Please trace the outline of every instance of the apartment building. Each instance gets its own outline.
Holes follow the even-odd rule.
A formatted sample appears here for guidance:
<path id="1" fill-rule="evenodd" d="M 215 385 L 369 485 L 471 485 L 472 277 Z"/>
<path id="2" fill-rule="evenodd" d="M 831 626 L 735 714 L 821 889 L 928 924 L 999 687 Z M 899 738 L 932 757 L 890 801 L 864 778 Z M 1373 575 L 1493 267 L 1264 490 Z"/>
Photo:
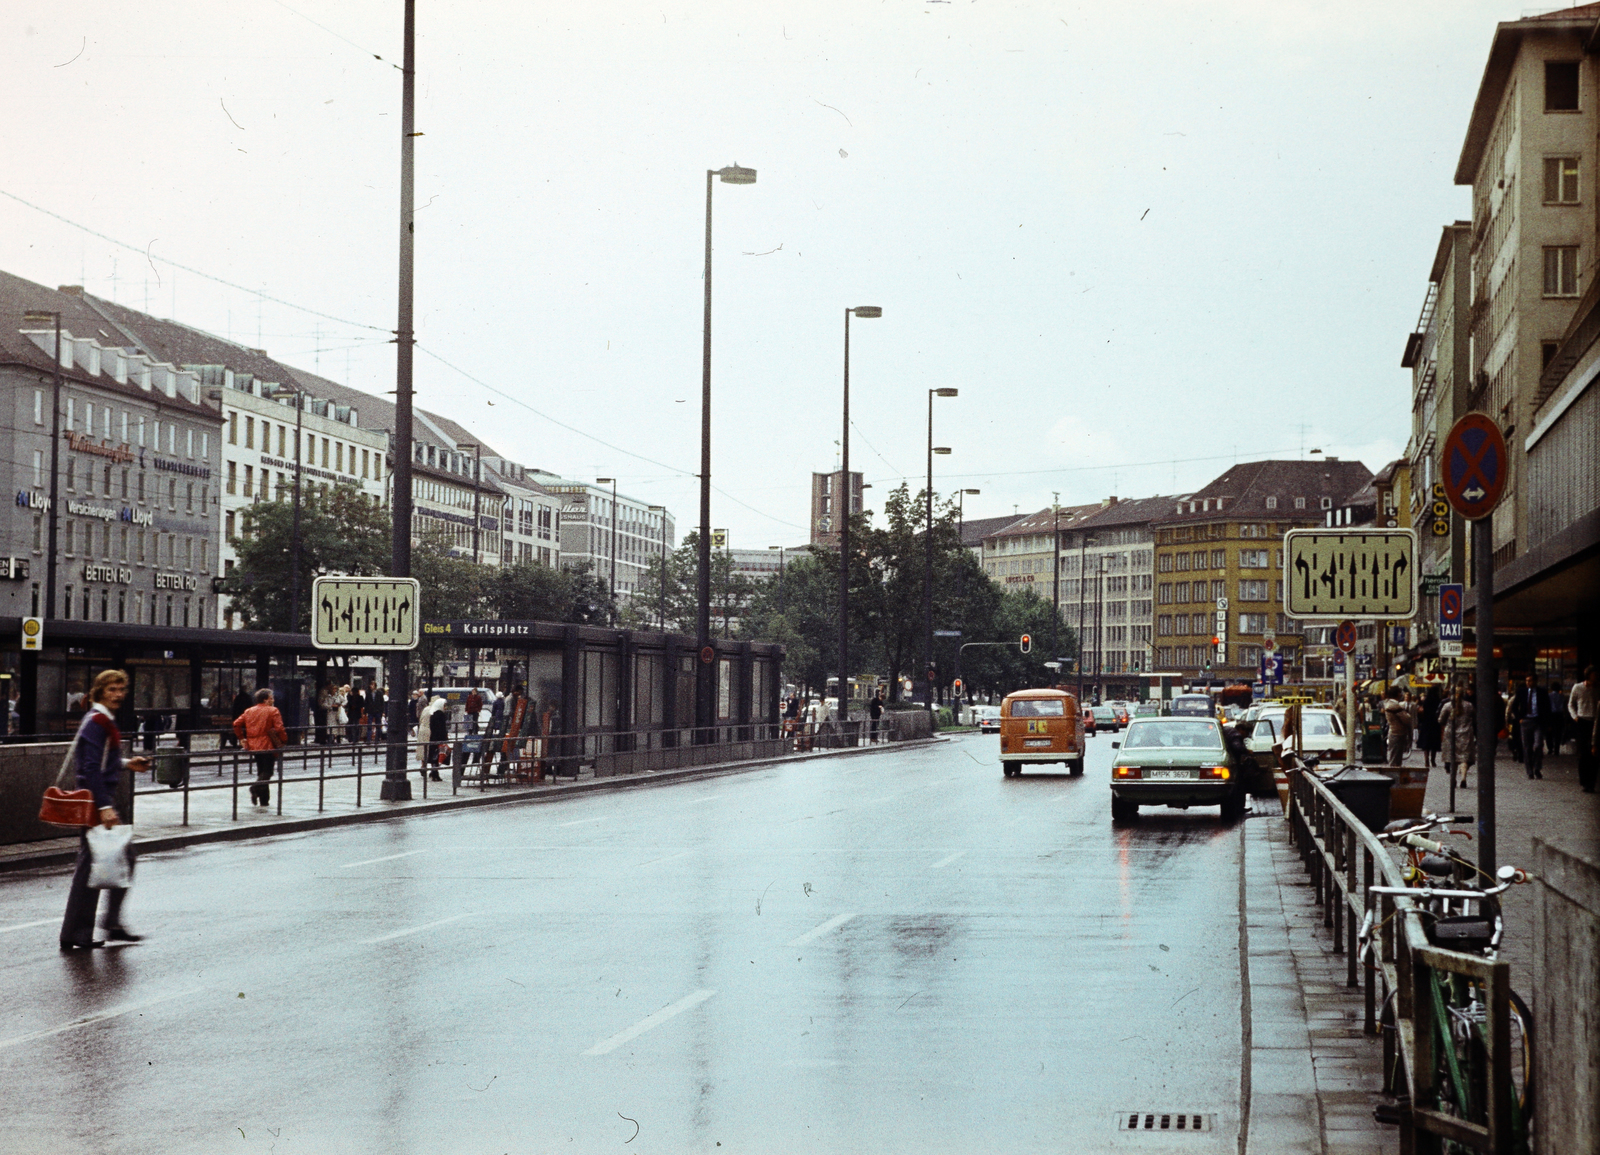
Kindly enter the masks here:
<path id="1" fill-rule="evenodd" d="M 505 494 L 500 531 L 502 565 L 538 564 L 550 568 L 560 568 L 559 525 L 562 499 L 543 484 L 560 482 L 557 476 L 541 470 L 520 465 L 496 456 L 483 458 L 484 475 Z"/>
<path id="2" fill-rule="evenodd" d="M 1170 504 L 1169 511 L 1154 519 L 1155 587 L 1154 670 L 1177 672 L 1189 683 L 1253 681 L 1258 674 L 1264 636 L 1270 631 L 1298 681 L 1304 658 L 1304 626 L 1282 614 L 1283 535 L 1291 529 L 1326 524 L 1335 506 L 1370 482 L 1373 476 L 1362 463 L 1329 458 L 1321 461 L 1263 461 L 1237 464 L 1203 488 Z"/>
<path id="3" fill-rule="evenodd" d="M 992 581 L 1007 588 L 1032 588 L 1044 599 L 1052 598 L 1052 579 L 1056 572 L 1057 532 L 1065 533 L 1078 521 L 1100 511 L 1102 507 L 1098 502 L 1077 506 L 1047 507 L 1035 513 L 1011 519 L 981 537 L 983 570 Z"/>
<path id="4" fill-rule="evenodd" d="M 1508 667 L 1571 676 L 1596 654 L 1594 615 L 1585 613 L 1600 586 L 1596 451 L 1597 403 L 1593 390 L 1597 229 L 1596 196 L 1600 188 L 1600 69 L 1592 47 L 1600 9 L 1587 5 L 1497 24 L 1456 170 L 1454 182 L 1472 189 L 1471 408 L 1491 414 L 1507 438 L 1511 469 L 1505 496 L 1492 518 L 1493 555 Z"/>
<path id="5" fill-rule="evenodd" d="M 560 519 L 560 553 L 562 569 L 589 563 L 595 573 L 609 582 L 614 556 L 616 568 L 616 594 L 629 598 L 640 590 L 652 559 L 671 552 L 675 545 L 675 522 L 670 513 L 663 507 L 619 493 L 614 498 L 611 486 L 556 479 L 542 485 L 563 501 Z"/>
<path id="6" fill-rule="evenodd" d="M 1095 507 L 1093 513 L 1077 521 L 1062 542 L 1062 612 L 1065 620 L 1081 640 L 1082 666 L 1086 677 L 1098 679 L 1107 698 L 1140 698 L 1143 677 L 1152 667 L 1155 556 L 1151 521 L 1170 512 L 1177 498 L 1163 495 L 1140 499 L 1122 499 L 1112 496 Z"/>
<path id="7" fill-rule="evenodd" d="M 218 572 L 218 481 L 222 425 L 219 413 L 205 404 L 197 374 L 137 346 L 96 299 L 74 286 L 53 290 L 0 272 L 0 378 L 11 401 L 11 452 L 0 464 L 14 494 L 14 513 L 1 548 L 7 556 L 0 597 L 14 616 L 51 616 L 47 602 L 54 373 L 61 377 L 55 617 L 189 629 L 209 624 L 214 605 L 210 579 Z M 61 335 L 58 349 L 54 316 L 59 314 Z"/>

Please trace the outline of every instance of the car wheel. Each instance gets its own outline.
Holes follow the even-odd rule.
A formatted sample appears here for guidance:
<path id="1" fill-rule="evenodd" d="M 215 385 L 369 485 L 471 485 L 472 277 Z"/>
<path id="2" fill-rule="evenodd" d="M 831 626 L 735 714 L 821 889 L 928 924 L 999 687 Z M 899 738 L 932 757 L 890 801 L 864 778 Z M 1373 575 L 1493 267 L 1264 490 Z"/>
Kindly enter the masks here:
<path id="1" fill-rule="evenodd" d="M 1020 768 L 1016 763 L 1010 762 L 1002 762 L 1003 776 L 1009 778 L 1015 776 L 1020 773 Z"/>
<path id="2" fill-rule="evenodd" d="M 1083 774 L 1084 770 L 1084 760 L 1081 758 L 1067 762 L 1070 775 L 1079 776 Z"/>
<path id="3" fill-rule="evenodd" d="M 1113 793 L 1112 802 L 1112 819 L 1114 823 L 1121 823 L 1135 821 L 1138 816 L 1138 804 L 1121 798 Z"/>

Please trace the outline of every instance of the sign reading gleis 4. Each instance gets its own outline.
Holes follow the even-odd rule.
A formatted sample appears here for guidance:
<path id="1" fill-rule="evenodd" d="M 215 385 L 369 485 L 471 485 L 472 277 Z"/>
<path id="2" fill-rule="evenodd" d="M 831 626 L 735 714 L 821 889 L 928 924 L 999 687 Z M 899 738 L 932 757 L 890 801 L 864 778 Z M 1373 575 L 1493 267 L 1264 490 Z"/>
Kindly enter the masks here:
<path id="1" fill-rule="evenodd" d="M 1416 535 L 1412 529 L 1293 529 L 1285 535 L 1284 572 L 1284 613 L 1295 618 L 1408 619 L 1416 613 L 1417 597 Z"/>
<path id="2" fill-rule="evenodd" d="M 417 647 L 419 640 L 418 608 L 421 583 L 411 578 L 318 577 L 314 579 L 312 590 L 312 644 L 322 649 L 411 650 Z"/>

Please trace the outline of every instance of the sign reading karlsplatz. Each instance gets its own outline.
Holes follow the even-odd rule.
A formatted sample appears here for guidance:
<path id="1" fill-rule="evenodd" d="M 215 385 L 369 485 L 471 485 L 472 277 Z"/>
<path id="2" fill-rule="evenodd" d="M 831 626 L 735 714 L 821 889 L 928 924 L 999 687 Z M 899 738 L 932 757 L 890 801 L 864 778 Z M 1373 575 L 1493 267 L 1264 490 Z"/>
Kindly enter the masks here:
<path id="1" fill-rule="evenodd" d="M 1349 619 L 1408 619 L 1416 613 L 1417 593 L 1416 537 L 1412 529 L 1294 529 L 1284 536 L 1284 613 L 1291 617 L 1335 617 Z"/>
<path id="2" fill-rule="evenodd" d="M 312 593 L 312 644 L 323 649 L 408 650 L 417 648 L 419 638 L 418 605 L 421 585 L 415 578 L 318 577 L 314 579 Z"/>

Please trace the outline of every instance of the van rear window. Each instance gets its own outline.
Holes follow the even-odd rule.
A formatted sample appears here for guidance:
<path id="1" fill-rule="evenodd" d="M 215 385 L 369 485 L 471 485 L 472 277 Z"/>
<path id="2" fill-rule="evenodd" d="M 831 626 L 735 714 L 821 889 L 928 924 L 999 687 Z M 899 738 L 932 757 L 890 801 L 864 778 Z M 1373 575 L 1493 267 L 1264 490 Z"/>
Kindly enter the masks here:
<path id="1" fill-rule="evenodd" d="M 1011 703 L 1011 717 L 1061 717 L 1065 715 L 1064 699 L 1024 699 L 1016 700 Z"/>

